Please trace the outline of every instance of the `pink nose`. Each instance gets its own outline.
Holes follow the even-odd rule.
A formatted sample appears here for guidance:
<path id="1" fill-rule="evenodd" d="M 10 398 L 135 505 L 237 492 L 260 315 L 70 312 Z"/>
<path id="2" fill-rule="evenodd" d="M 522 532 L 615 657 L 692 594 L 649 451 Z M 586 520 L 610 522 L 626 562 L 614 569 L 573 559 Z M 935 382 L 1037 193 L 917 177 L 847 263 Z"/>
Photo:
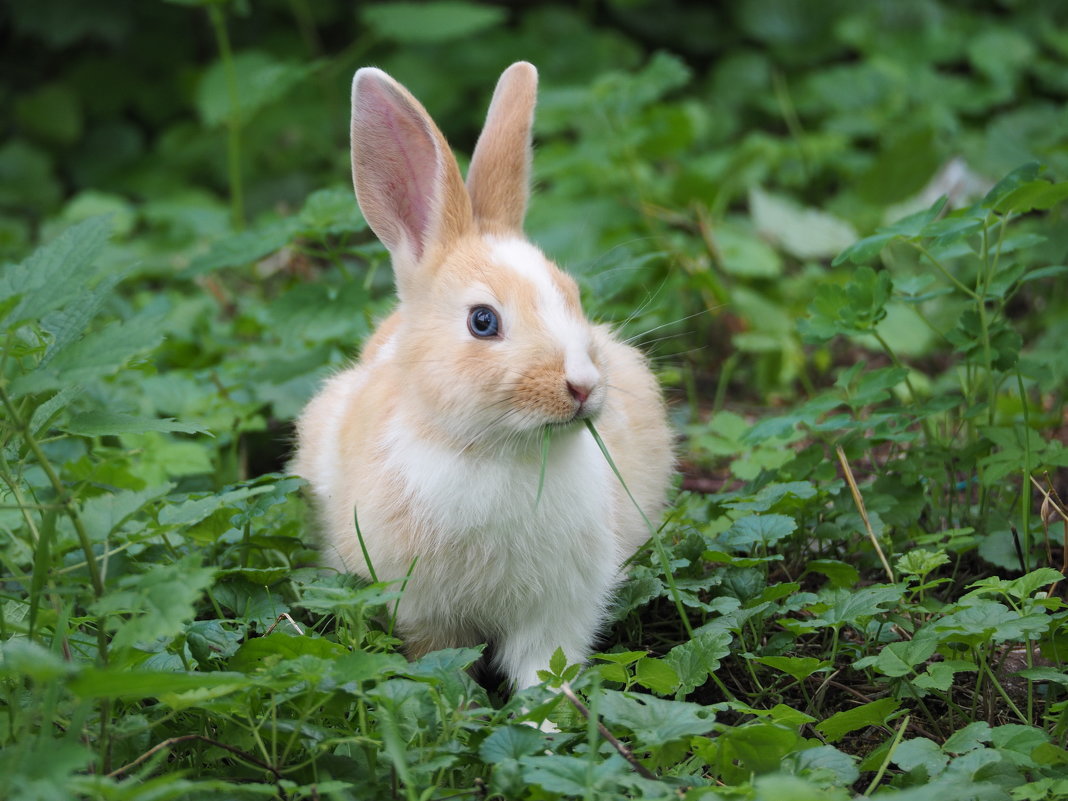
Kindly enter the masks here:
<path id="1" fill-rule="evenodd" d="M 592 387 L 576 384 L 568 381 L 567 386 L 570 393 L 573 398 L 578 401 L 580 405 L 586 401 L 592 391 Z"/>

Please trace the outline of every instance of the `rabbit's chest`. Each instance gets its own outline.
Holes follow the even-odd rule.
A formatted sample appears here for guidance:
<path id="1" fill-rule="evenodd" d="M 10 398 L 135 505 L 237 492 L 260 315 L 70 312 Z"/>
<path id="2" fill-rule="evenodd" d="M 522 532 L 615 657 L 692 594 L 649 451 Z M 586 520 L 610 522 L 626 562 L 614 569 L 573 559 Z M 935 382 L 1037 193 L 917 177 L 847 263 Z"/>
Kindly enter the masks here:
<path id="1" fill-rule="evenodd" d="M 614 549 L 611 527 L 613 487 L 610 469 L 588 431 L 568 431 L 553 439 L 543 468 L 540 454 L 525 459 L 509 454 L 481 457 L 462 454 L 419 440 L 404 432 L 395 433 L 390 449 L 390 467 L 403 478 L 405 513 L 417 534 L 418 550 L 444 558 L 523 561 L 548 551 L 575 556 Z"/>

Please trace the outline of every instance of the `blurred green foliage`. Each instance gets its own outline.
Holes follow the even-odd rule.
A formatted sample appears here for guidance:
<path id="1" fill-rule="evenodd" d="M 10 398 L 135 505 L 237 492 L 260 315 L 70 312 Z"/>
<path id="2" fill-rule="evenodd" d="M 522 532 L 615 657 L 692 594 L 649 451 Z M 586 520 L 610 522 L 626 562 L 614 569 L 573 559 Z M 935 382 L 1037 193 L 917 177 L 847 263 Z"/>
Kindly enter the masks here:
<path id="1" fill-rule="evenodd" d="M 307 0 L 11 0 L 0 7 L 0 261 L 0 798 L 270 798 L 836 798 L 867 792 L 890 799 L 1055 799 L 1067 795 L 1066 609 L 1058 594 L 1063 515 L 1028 484 L 1065 491 L 1068 346 L 1068 6 L 1058 0 L 736 0 L 711 4 L 618 0 L 572 4 Z M 319 573 L 297 479 L 283 475 L 291 422 L 323 376 L 346 362 L 393 302 L 388 260 L 355 206 L 348 178 L 348 84 L 356 67 L 374 63 L 399 78 L 426 106 L 465 161 L 500 69 L 523 58 L 541 70 L 530 236 L 579 279 L 590 314 L 614 322 L 651 353 L 673 404 L 684 476 L 656 549 L 642 549 L 621 589 L 605 649 L 586 671 L 555 658 L 544 680 L 571 687 L 653 777 L 633 768 L 564 697 L 541 687 L 504 702 L 462 672 L 480 655 L 471 648 L 404 661 L 387 620 L 397 589 Z M 552 736 L 516 722 L 549 717 L 562 732 Z"/>

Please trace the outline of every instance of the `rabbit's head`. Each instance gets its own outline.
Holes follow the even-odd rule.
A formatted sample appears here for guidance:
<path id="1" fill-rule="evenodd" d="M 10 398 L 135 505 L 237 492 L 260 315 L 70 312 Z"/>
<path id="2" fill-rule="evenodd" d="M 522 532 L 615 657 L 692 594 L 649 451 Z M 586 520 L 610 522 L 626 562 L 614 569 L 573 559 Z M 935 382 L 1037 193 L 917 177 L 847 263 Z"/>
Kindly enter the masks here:
<path id="1" fill-rule="evenodd" d="M 352 160 L 355 191 L 366 220 L 390 252 L 400 301 L 395 321 L 382 345 L 380 358 L 389 358 L 404 378 L 396 388 L 417 409 L 428 433 L 468 447 L 531 442 L 546 425 L 569 426 L 598 413 L 604 403 L 607 376 L 598 350 L 606 335 L 589 323 L 582 310 L 576 283 L 524 238 L 522 228 L 529 192 L 531 148 L 530 136 L 538 77 L 534 66 L 521 61 L 508 68 L 500 78 L 464 184 L 446 140 L 422 106 L 405 88 L 377 68 L 363 68 L 354 77 L 352 100 Z"/>

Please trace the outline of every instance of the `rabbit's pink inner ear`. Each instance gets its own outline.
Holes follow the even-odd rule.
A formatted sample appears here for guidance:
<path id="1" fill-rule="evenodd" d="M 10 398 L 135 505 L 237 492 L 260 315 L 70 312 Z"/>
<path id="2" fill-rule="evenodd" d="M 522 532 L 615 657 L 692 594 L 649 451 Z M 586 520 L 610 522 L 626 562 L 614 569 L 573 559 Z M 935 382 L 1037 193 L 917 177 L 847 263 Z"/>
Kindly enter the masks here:
<path id="1" fill-rule="evenodd" d="M 417 262 L 423 256 L 431 230 L 442 159 L 429 122 L 401 88 L 382 72 L 369 69 L 359 71 L 354 81 L 351 134 L 353 179 L 358 201 L 366 219 L 379 238 L 394 255 L 408 255 Z"/>

